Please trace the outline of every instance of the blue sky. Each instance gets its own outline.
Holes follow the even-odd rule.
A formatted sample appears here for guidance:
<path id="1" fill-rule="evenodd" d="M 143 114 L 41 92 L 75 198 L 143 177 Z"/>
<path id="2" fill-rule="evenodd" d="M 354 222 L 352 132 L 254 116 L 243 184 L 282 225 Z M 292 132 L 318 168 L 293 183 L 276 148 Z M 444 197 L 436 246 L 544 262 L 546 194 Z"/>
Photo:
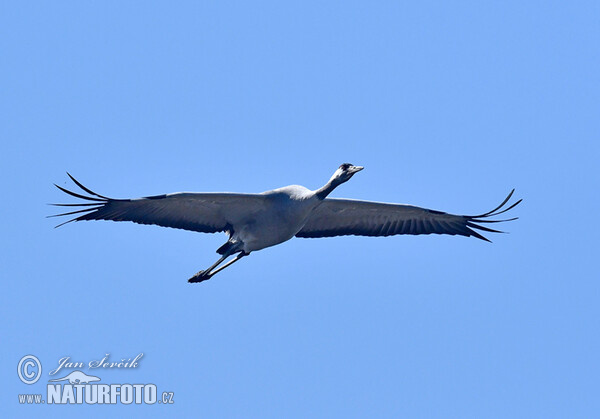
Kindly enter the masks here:
<path id="1" fill-rule="evenodd" d="M 0 263 L 2 267 L 1 332 L 2 410 L 12 416 L 105 417 L 112 414 L 145 417 L 591 417 L 598 412 L 600 286 L 597 271 L 600 68 L 598 2 L 531 2 L 264 2 L 14 2 L 0 6 L 0 120 L 3 209 Z M 521 219 L 503 227 L 511 233 L 492 237 L 493 245 L 471 238 L 435 236 L 372 238 L 297 239 L 254 254 L 204 284 L 189 285 L 186 278 L 217 260 L 215 251 L 227 238 L 222 234 L 210 235 L 125 223 L 95 222 L 71 224 L 55 230 L 49 202 L 74 202 L 51 185 L 68 185 L 67 170 L 95 191 L 114 197 L 135 197 L 179 191 L 258 192 L 290 184 L 318 188 L 343 161 L 367 168 L 336 190 L 333 196 L 407 203 L 457 213 L 482 213 L 496 206 L 513 187 L 524 202 L 512 212 Z M 104 383 L 155 383 L 160 391 L 174 391 L 174 406 L 19 406 L 17 394 L 45 392 L 49 372 L 64 355 L 85 362 L 110 354 L 113 358 L 132 357 L 145 353 L 137 370 L 98 372 Z M 15 371 L 20 358 L 34 353 L 43 363 L 43 378 L 35 385 L 23 385 Z"/>

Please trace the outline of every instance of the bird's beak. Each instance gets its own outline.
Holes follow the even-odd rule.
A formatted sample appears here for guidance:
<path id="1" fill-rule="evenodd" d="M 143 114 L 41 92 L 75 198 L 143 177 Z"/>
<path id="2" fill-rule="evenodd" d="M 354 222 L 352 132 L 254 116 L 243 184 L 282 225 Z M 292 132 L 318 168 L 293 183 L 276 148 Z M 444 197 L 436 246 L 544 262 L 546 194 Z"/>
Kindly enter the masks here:
<path id="1" fill-rule="evenodd" d="M 364 167 L 362 166 L 352 166 L 349 170 L 352 174 L 356 173 L 364 169 Z"/>

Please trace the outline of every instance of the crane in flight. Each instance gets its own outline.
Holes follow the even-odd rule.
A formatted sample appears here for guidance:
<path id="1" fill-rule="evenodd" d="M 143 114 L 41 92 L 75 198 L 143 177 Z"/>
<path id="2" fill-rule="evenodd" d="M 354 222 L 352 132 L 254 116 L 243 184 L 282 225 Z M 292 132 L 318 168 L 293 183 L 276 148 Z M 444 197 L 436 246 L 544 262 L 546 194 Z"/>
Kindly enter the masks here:
<path id="1" fill-rule="evenodd" d="M 204 281 L 252 252 L 282 243 L 294 237 L 307 238 L 318 238 L 348 235 L 367 236 L 386 236 L 402 234 L 440 234 L 472 236 L 485 241 L 490 241 L 476 230 L 495 233 L 502 232 L 480 224 L 512 221 L 518 217 L 501 220 L 490 218 L 508 211 L 519 204 L 522 199 L 506 207 L 513 194 L 514 188 L 498 208 L 477 216 L 457 215 L 409 205 L 346 199 L 328 198 L 329 194 L 337 187 L 351 178 L 364 167 L 343 163 L 325 185 L 314 191 L 298 185 L 292 185 L 256 194 L 234 193 L 174 193 L 134 199 L 113 199 L 93 192 L 67 173 L 70 178 L 86 195 L 74 192 L 54 184 L 62 191 L 72 196 L 89 202 L 70 204 L 51 204 L 58 206 L 79 208 L 77 210 L 49 216 L 53 217 L 81 214 L 56 226 L 60 226 L 73 221 L 96 220 L 129 221 L 141 224 L 151 224 L 206 233 L 226 232 L 230 235 L 228 241 L 216 250 L 221 257 L 210 267 L 195 274 L 187 282 L 195 283 Z M 237 255 L 222 265 L 232 255 Z"/>

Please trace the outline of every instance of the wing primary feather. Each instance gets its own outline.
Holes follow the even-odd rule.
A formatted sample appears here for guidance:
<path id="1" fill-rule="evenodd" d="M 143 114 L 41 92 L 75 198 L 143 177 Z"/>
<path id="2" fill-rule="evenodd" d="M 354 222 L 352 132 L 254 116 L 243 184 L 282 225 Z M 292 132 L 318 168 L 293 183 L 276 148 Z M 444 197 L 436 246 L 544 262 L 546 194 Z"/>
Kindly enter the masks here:
<path id="1" fill-rule="evenodd" d="M 466 229 L 469 234 L 479 239 L 492 243 L 492 241 L 475 231 L 470 228 L 467 227 Z"/>
<path id="2" fill-rule="evenodd" d="M 60 227 L 64 225 L 77 220 L 77 218 L 73 218 L 75 219 L 71 219 L 59 224 L 54 227 L 55 229 Z"/>
<path id="3" fill-rule="evenodd" d="M 471 228 L 475 228 L 483 231 L 495 233 L 503 233 L 505 232 L 489 228 L 484 226 L 480 226 L 471 222 L 467 222 L 467 224 L 466 225 Z"/>
<path id="4" fill-rule="evenodd" d="M 71 175 L 67 171 L 67 174 L 74 183 L 79 187 L 86 192 L 90 194 L 106 200 L 110 200 L 112 199 L 98 194 L 92 191 L 83 185 L 78 181 Z"/>
<path id="5" fill-rule="evenodd" d="M 102 204 L 96 203 L 85 203 L 67 204 L 63 204 L 51 203 L 46 205 L 65 207 L 74 207 L 93 206 L 97 206 Z"/>
<path id="6" fill-rule="evenodd" d="M 510 210 L 523 201 L 521 199 L 519 200 L 507 208 L 503 210 L 493 214 L 489 215 L 490 216 L 496 216 L 506 212 Z"/>
<path id="7" fill-rule="evenodd" d="M 94 208 L 87 208 L 75 211 L 68 212 L 59 214 L 50 215 L 46 216 L 46 218 L 50 218 L 62 216 L 71 215 L 79 213 L 87 212 L 91 212 L 101 208 L 101 206 L 98 206 Z"/>
<path id="8" fill-rule="evenodd" d="M 513 221 L 518 219 L 518 217 L 514 217 L 514 218 L 498 220 L 477 219 L 475 219 L 471 218 L 470 220 L 474 222 L 481 223 L 493 223 L 506 222 Z"/>
<path id="9" fill-rule="evenodd" d="M 477 218 L 489 216 L 501 208 L 509 201 L 513 194 L 515 190 L 514 188 L 499 206 L 494 209 L 493 210 L 483 214 L 477 216 L 471 217 L 473 218 Z"/>
<path id="10" fill-rule="evenodd" d="M 105 199 L 94 198 L 79 194 L 66 189 L 56 184 L 54 184 L 57 188 L 66 193 L 72 196 L 82 199 L 92 201 L 101 202 L 105 202 Z"/>

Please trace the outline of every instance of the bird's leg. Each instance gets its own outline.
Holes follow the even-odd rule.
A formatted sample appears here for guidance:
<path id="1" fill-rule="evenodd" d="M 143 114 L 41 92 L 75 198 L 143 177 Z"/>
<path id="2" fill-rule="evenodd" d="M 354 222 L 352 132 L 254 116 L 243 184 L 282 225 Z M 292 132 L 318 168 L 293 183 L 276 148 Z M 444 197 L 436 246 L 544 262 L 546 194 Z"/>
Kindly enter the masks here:
<path id="1" fill-rule="evenodd" d="M 243 257 L 248 255 L 250 254 L 243 251 L 241 251 L 235 258 L 225 264 L 214 271 L 209 273 L 209 277 L 211 277 L 234 263 L 239 260 Z"/>
<path id="2" fill-rule="evenodd" d="M 226 254 L 218 258 L 220 259 L 208 268 L 208 269 L 197 272 L 194 276 L 189 279 L 188 282 L 191 283 L 202 282 L 202 281 L 210 279 L 210 272 L 226 259 L 226 258 L 230 256 L 231 255 Z"/>
<path id="3" fill-rule="evenodd" d="M 214 275 L 237 261 L 243 257 L 248 255 L 249 253 L 243 251 L 239 251 L 241 252 L 233 259 L 228 262 L 224 265 L 213 271 L 219 264 L 223 262 L 226 258 L 231 256 L 226 254 L 224 255 L 208 269 L 196 273 L 193 277 L 188 280 L 189 283 L 195 283 L 204 281 L 210 279 Z"/>

